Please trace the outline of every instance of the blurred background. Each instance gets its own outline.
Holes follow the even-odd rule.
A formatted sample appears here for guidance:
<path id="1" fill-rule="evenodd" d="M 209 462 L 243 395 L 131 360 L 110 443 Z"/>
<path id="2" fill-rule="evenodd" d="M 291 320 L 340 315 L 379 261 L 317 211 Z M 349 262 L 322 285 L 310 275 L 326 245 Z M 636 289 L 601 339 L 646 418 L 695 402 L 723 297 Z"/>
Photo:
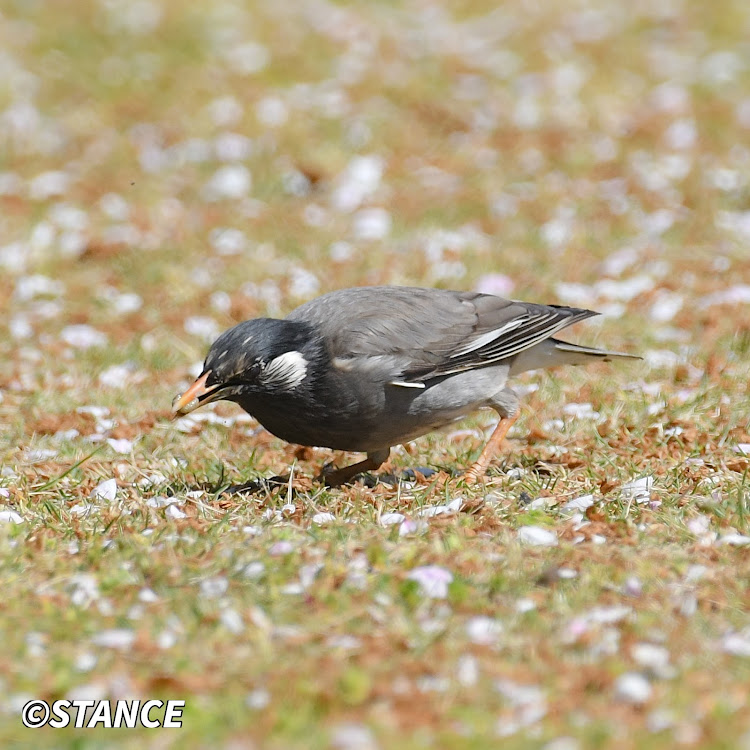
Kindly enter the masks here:
<path id="1" fill-rule="evenodd" d="M 741 328 L 747 344 L 747 319 L 722 321 L 716 306 L 749 302 L 748 274 L 750 147 L 750 13 L 745 2 L 518 2 L 181 2 L 177 0 L 10 1 L 2 7 L 0 70 L 0 255 L 4 369 L 39 386 L 77 360 L 81 375 L 93 376 L 105 358 L 144 371 L 168 369 L 202 357 L 206 342 L 235 321 L 260 314 L 281 315 L 302 301 L 334 288 L 368 284 L 417 284 L 491 291 L 529 300 L 593 306 L 607 314 L 607 343 L 616 347 L 646 337 L 654 349 L 678 353 L 710 327 L 712 347 Z"/>

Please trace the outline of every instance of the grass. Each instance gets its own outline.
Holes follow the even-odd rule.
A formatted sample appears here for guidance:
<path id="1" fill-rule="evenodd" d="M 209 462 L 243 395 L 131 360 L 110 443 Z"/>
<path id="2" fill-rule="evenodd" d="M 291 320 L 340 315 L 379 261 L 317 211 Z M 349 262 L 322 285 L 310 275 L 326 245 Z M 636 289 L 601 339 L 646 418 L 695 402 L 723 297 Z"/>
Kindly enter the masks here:
<path id="1" fill-rule="evenodd" d="M 213 4 L 140 2 L 11 3 L 3 10 L 0 94 L 0 512 L 0 637 L 0 743 L 3 747 L 302 748 L 580 748 L 745 747 L 750 743 L 749 374 L 748 229 L 750 71 L 745 63 L 749 10 L 739 1 L 624 7 L 616 3 L 487 3 Z M 589 306 L 607 313 L 570 334 L 578 341 L 644 354 L 645 360 L 523 375 L 523 413 L 482 488 L 465 487 L 459 472 L 477 456 L 493 422 L 487 413 L 393 451 L 393 469 L 430 466 L 437 474 L 412 482 L 327 490 L 311 481 L 333 452 L 286 445 L 226 403 L 175 423 L 168 405 L 190 380 L 214 333 L 250 316 L 283 314 L 304 300 L 338 287 L 378 283 L 505 289 L 519 299 Z M 18 712 L 27 699 L 185 699 L 183 727 L 177 730 L 24 729 Z M 219 496 L 222 484 L 282 473 L 293 466 L 294 485 L 251 496 Z M 622 486 L 637 479 L 650 483 L 640 498 Z M 523 544 L 524 533 L 554 542 L 549 546 Z M 115 498 L 94 493 L 114 478 Z"/>

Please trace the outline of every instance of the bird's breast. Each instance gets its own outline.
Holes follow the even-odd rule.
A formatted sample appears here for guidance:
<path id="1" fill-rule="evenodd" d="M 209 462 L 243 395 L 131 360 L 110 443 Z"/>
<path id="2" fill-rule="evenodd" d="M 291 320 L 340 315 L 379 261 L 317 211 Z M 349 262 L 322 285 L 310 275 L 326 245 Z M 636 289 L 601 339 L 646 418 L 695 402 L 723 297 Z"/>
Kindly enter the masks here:
<path id="1" fill-rule="evenodd" d="M 332 378 L 326 382 L 318 382 L 316 387 L 237 401 L 270 432 L 288 442 L 343 450 L 368 452 L 390 447 L 418 437 L 452 422 L 485 405 L 505 386 L 508 367 L 487 368 L 441 378 L 421 389 L 391 385 L 383 379 L 347 377 Z"/>

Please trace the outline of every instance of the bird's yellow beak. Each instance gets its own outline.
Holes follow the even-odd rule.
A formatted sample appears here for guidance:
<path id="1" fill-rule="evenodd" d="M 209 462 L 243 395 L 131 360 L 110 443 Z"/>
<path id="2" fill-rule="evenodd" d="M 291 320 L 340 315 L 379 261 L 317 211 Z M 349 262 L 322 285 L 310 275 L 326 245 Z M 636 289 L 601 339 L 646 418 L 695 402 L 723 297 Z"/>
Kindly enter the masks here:
<path id="1" fill-rule="evenodd" d="M 210 387 L 206 387 L 206 382 L 211 372 L 210 370 L 203 374 L 183 393 L 176 396 L 172 403 L 172 409 L 175 415 L 179 416 L 187 414 L 202 405 L 206 404 L 212 400 L 209 396 L 219 388 L 219 384 Z"/>

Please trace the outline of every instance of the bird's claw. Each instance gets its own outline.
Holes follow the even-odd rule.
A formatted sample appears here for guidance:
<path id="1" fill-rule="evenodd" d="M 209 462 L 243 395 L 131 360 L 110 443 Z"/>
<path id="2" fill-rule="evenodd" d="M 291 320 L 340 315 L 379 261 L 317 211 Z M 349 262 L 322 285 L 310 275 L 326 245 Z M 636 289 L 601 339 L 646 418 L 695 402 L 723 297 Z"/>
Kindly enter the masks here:
<path id="1" fill-rule="evenodd" d="M 426 479 L 429 479 L 435 476 L 438 472 L 432 468 L 421 466 L 420 467 L 410 468 L 403 470 L 399 477 L 401 481 L 418 481 L 420 476 Z"/>

